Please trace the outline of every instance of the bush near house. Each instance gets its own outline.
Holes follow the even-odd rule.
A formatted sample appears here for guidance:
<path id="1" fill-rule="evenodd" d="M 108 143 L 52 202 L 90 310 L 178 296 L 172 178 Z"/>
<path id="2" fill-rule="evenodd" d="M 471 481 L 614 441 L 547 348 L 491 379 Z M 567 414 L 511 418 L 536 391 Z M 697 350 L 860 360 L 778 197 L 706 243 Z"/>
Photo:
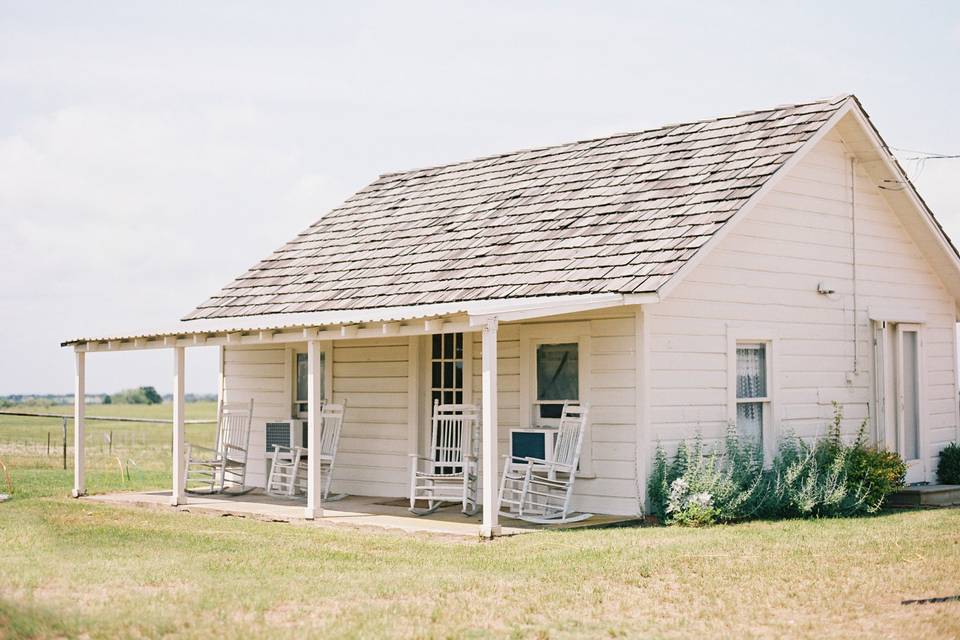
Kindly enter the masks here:
<path id="1" fill-rule="evenodd" d="M 937 473 L 938 482 L 942 484 L 960 484 L 960 444 L 956 443 L 951 443 L 940 452 Z"/>
<path id="2" fill-rule="evenodd" d="M 825 517 L 859 515 L 877 511 L 886 496 L 903 485 L 906 466 L 897 454 L 866 445 L 866 420 L 852 445 L 845 443 L 841 437 L 842 407 L 835 405 L 834 417 L 827 436 L 811 444 L 794 435 L 788 435 L 781 442 L 776 456 L 769 468 L 764 469 L 762 448 L 758 444 L 739 437 L 732 425 L 723 443 L 708 450 L 698 436 L 691 445 L 681 442 L 673 459 L 669 461 L 662 447 L 658 446 L 648 487 L 651 510 L 663 523 L 696 526 L 758 518 Z"/>

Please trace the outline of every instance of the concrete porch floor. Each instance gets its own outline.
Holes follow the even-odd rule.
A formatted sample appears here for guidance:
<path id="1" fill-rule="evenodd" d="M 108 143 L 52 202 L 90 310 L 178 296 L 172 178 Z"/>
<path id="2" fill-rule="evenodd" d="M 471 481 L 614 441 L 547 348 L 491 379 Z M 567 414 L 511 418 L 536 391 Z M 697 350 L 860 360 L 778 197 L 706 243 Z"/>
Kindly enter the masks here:
<path id="1" fill-rule="evenodd" d="M 323 518 L 308 522 L 304 517 L 305 499 L 283 499 L 256 492 L 234 497 L 219 495 L 187 495 L 186 503 L 175 508 L 169 505 L 171 490 L 146 492 L 124 492 L 87 496 L 82 499 L 106 504 L 181 511 L 193 513 L 224 516 L 246 517 L 268 521 L 303 523 L 324 526 L 368 527 L 416 533 L 477 537 L 481 517 L 479 513 L 471 517 L 464 516 L 454 504 L 427 516 L 417 517 L 407 510 L 407 499 L 361 496 L 349 496 L 341 500 L 324 504 Z M 587 528 L 641 523 L 641 518 L 629 516 L 595 515 L 587 520 L 571 524 L 539 525 L 501 517 L 502 535 L 514 535 L 550 529 Z"/>

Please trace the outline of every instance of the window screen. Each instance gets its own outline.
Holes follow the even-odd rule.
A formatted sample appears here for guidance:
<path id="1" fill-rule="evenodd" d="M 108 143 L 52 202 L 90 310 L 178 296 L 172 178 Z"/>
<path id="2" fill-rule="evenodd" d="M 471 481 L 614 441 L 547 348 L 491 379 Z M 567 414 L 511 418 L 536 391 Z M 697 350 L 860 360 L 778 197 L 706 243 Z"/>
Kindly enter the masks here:
<path id="1" fill-rule="evenodd" d="M 579 401 L 579 376 L 578 343 L 565 343 L 563 344 L 543 344 L 538 346 L 536 354 L 537 398 L 540 418 L 560 419 L 564 401 Z"/>

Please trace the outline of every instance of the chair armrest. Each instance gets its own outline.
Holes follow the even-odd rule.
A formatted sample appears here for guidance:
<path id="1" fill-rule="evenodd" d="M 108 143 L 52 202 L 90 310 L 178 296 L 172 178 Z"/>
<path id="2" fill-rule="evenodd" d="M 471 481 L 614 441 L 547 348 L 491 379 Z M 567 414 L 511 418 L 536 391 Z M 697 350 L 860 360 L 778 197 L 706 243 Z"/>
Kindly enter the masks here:
<path id="1" fill-rule="evenodd" d="M 226 442 L 223 446 L 226 448 L 233 449 L 244 452 L 246 452 L 245 448 L 234 445 L 227 443 Z M 277 446 L 279 445 L 275 445 L 273 446 Z"/>
<path id="2" fill-rule="evenodd" d="M 531 465 L 544 466 L 551 470 L 569 471 L 573 468 L 569 465 L 530 457 L 527 457 L 523 460 Z"/>

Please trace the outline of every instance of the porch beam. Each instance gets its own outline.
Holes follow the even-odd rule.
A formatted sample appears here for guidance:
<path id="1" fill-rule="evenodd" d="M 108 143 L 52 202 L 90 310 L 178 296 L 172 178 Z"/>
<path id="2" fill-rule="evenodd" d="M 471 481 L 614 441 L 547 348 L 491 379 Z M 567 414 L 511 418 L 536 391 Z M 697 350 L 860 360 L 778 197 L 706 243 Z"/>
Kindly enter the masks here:
<path id="1" fill-rule="evenodd" d="M 498 445 L 498 403 L 497 358 L 498 321 L 495 316 L 488 318 L 482 329 L 482 433 L 481 437 L 482 449 L 482 497 L 483 501 L 482 522 L 480 529 L 480 537 L 491 538 L 501 533 L 498 521 L 498 485 L 497 481 Z"/>
<path id="2" fill-rule="evenodd" d="M 305 509 L 305 519 L 312 520 L 323 516 L 322 499 L 322 476 L 320 463 L 322 430 L 321 405 L 323 400 L 321 396 L 322 375 L 320 362 L 322 350 L 319 341 L 312 340 L 307 343 L 308 365 L 308 465 L 307 492 L 307 505 Z"/>
<path id="3" fill-rule="evenodd" d="M 174 372 L 172 401 L 173 409 L 172 458 L 172 492 L 170 502 L 171 506 L 177 506 L 185 503 L 184 484 L 184 468 L 185 462 L 184 458 L 185 430 L 184 399 L 185 347 L 174 347 Z"/>
<path id="4" fill-rule="evenodd" d="M 85 477 L 85 451 L 84 447 L 85 427 L 85 353 L 78 351 L 75 355 L 75 391 L 74 414 L 74 485 L 72 495 L 76 498 L 86 494 Z M 64 437 L 67 432 L 64 428 Z"/>
<path id="5" fill-rule="evenodd" d="M 316 340 L 328 340 L 381 338 L 386 335 L 406 337 L 424 335 L 437 332 L 462 333 L 477 332 L 482 330 L 478 323 L 441 321 L 429 326 L 437 327 L 437 331 L 428 331 L 425 325 L 418 322 L 405 324 L 397 322 L 373 323 L 366 325 L 339 325 L 321 328 L 294 328 L 283 330 L 257 330 L 250 333 L 203 331 L 185 333 L 174 336 L 145 337 L 112 341 L 110 351 L 125 351 L 204 346 L 238 346 L 272 344 L 284 344 Z M 90 342 L 73 344 L 75 352 L 103 351 L 105 343 Z"/>

